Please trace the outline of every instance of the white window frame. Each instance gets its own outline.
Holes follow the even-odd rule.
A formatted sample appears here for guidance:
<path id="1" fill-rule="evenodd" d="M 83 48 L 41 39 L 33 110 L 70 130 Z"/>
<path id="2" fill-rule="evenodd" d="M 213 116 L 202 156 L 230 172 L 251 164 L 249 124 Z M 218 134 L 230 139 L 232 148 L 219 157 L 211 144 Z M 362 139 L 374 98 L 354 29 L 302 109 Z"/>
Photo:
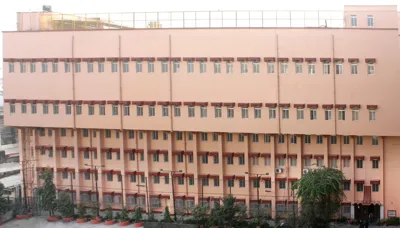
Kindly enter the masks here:
<path id="1" fill-rule="evenodd" d="M 227 118 L 234 118 L 234 108 L 232 107 L 227 107 Z"/>
<path id="2" fill-rule="evenodd" d="M 249 117 L 248 112 L 248 108 L 246 107 L 242 107 L 241 109 L 241 113 L 242 119 L 248 119 Z"/>
<path id="3" fill-rule="evenodd" d="M 280 66 L 280 73 L 283 74 L 288 74 L 288 62 L 284 61 L 280 61 L 282 62 L 279 62 Z"/>
<path id="4" fill-rule="evenodd" d="M 154 73 L 154 61 L 149 61 L 147 62 L 148 68 L 148 73 Z"/>
<path id="5" fill-rule="evenodd" d="M 255 107 L 254 110 L 254 118 L 257 119 L 261 119 L 262 117 L 262 112 L 260 107 Z"/>
<path id="6" fill-rule="evenodd" d="M 304 109 L 302 108 L 297 108 L 296 112 L 297 114 L 297 120 L 303 120 L 304 118 Z"/>
<path id="7" fill-rule="evenodd" d="M 375 64 L 373 63 L 368 63 L 367 66 L 367 71 L 368 75 L 375 75 Z"/>
<path id="8" fill-rule="evenodd" d="M 194 62 L 192 60 L 188 60 L 190 61 L 187 61 L 187 73 L 194 73 Z"/>
<path id="9" fill-rule="evenodd" d="M 367 18 L 367 23 L 368 27 L 374 27 L 374 19 L 373 15 L 368 15 Z"/>
<path id="10" fill-rule="evenodd" d="M 207 63 L 204 61 L 200 61 L 199 63 L 200 69 L 200 73 L 206 73 Z"/>
<path id="11" fill-rule="evenodd" d="M 344 122 L 346 118 L 345 115 L 345 109 L 339 109 L 338 112 L 338 120 L 343 120 Z"/>
<path id="12" fill-rule="evenodd" d="M 336 62 L 335 65 L 335 73 L 338 75 L 343 74 L 343 63 L 341 62 Z"/>
<path id="13" fill-rule="evenodd" d="M 332 109 L 325 109 L 325 120 L 331 120 L 332 118 Z"/>
<path id="14" fill-rule="evenodd" d="M 179 73 L 180 71 L 180 62 L 178 61 L 173 61 L 173 73 Z"/>
<path id="15" fill-rule="evenodd" d="M 308 65 L 308 74 L 310 75 L 314 75 L 316 73 L 315 64 L 314 62 L 309 62 Z"/>
<path id="16" fill-rule="evenodd" d="M 357 23 L 358 25 L 357 20 L 357 15 L 351 15 L 350 18 L 351 23 L 351 27 L 357 27 Z"/>
<path id="17" fill-rule="evenodd" d="M 214 72 L 215 74 L 220 73 L 221 73 L 221 62 L 217 61 L 215 61 L 214 64 Z"/>
<path id="18" fill-rule="evenodd" d="M 295 73 L 298 74 L 303 74 L 303 64 L 302 62 L 298 62 L 298 60 L 295 64 Z"/>
<path id="19" fill-rule="evenodd" d="M 276 119 L 276 108 L 274 108 L 270 107 L 269 110 L 269 119 Z"/>
<path id="20" fill-rule="evenodd" d="M 233 63 L 229 61 L 227 61 L 226 64 L 226 73 L 229 74 L 233 74 Z"/>
<path id="21" fill-rule="evenodd" d="M 268 61 L 267 64 L 267 73 L 270 74 L 274 74 L 274 69 L 275 63 L 271 61 Z"/>
<path id="22" fill-rule="evenodd" d="M 253 68 L 253 73 L 260 73 L 260 63 L 258 61 L 254 61 L 252 62 Z"/>
<path id="23" fill-rule="evenodd" d="M 289 108 L 282 108 L 282 119 L 289 119 L 290 115 L 289 117 Z"/>
<path id="24" fill-rule="evenodd" d="M 351 74 L 354 75 L 358 74 L 358 64 L 356 63 L 351 63 Z"/>
<path id="25" fill-rule="evenodd" d="M 240 62 L 241 70 L 241 74 L 247 74 L 248 72 L 248 66 L 247 61 L 242 61 Z"/>
<path id="26" fill-rule="evenodd" d="M 200 106 L 200 117 L 203 118 L 207 118 L 207 107 L 205 106 Z"/>
<path id="27" fill-rule="evenodd" d="M 195 117 L 195 106 L 191 105 L 189 105 L 188 108 L 188 117 L 192 117 L 191 118 Z"/>
<path id="28" fill-rule="evenodd" d="M 142 70 L 143 63 L 142 65 L 142 61 L 136 61 L 136 73 L 141 73 L 143 69 Z"/>
<path id="29" fill-rule="evenodd" d="M 376 119 L 376 110 L 374 109 L 369 109 L 369 121 L 375 121 Z"/>
<path id="30" fill-rule="evenodd" d="M 352 109 L 352 121 L 358 121 L 359 119 L 359 109 Z"/>
<path id="31" fill-rule="evenodd" d="M 310 120 L 317 120 L 317 109 L 310 109 Z"/>
<path id="32" fill-rule="evenodd" d="M 221 118 L 222 116 L 222 108 L 219 106 L 215 106 L 214 111 L 215 109 L 215 118 Z"/>
<path id="33" fill-rule="evenodd" d="M 330 66 L 331 66 L 330 62 L 324 62 L 323 65 L 323 74 L 325 75 L 329 75 L 330 73 Z"/>

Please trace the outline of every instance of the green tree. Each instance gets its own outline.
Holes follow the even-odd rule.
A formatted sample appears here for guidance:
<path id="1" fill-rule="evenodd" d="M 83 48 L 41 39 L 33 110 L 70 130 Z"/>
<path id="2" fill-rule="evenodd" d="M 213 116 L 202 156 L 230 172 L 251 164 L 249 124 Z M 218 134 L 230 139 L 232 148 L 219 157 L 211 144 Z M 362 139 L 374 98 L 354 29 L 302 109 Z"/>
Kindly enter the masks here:
<path id="1" fill-rule="evenodd" d="M 123 208 L 120 214 L 120 221 L 125 222 L 125 221 L 129 221 L 128 211 L 127 211 L 126 207 L 123 207 Z"/>
<path id="2" fill-rule="evenodd" d="M 243 227 L 243 222 L 245 222 L 246 212 L 246 208 L 247 207 L 236 204 L 236 198 L 231 195 L 228 196 L 223 198 L 222 199 L 222 205 L 216 205 L 214 209 L 211 210 L 209 218 L 208 225 L 213 226 Z"/>
<path id="3" fill-rule="evenodd" d="M 43 210 L 48 211 L 50 216 L 54 216 L 54 213 L 57 207 L 56 194 L 56 188 L 53 182 L 53 173 L 49 170 L 51 169 L 47 169 L 41 174 L 40 178 L 44 180 L 44 184 L 43 186 L 39 188 L 39 195 L 41 199 L 40 202 L 40 208 Z"/>
<path id="4" fill-rule="evenodd" d="M 110 207 L 109 205 L 106 209 L 106 220 L 111 221 L 109 220 L 113 220 L 113 213 L 111 205 Z"/>
<path id="5" fill-rule="evenodd" d="M 136 207 L 133 217 L 134 222 L 140 222 L 142 219 L 142 212 L 140 207 Z"/>
<path id="6" fill-rule="evenodd" d="M 1 182 L 0 185 L 0 215 L 6 213 L 10 208 L 10 204 L 7 198 L 4 197 L 4 186 Z"/>
<path id="7" fill-rule="evenodd" d="M 79 219 L 81 219 L 85 218 L 86 213 L 86 209 L 84 205 L 83 204 L 79 204 L 77 207 L 77 211 Z"/>
<path id="8" fill-rule="evenodd" d="M 196 222 L 198 224 L 203 224 L 206 222 L 207 216 L 207 212 L 208 208 L 204 206 L 201 206 L 197 205 L 192 211 L 193 218 Z"/>
<path id="9" fill-rule="evenodd" d="M 173 222 L 173 221 L 170 214 L 169 208 L 167 205 L 165 208 L 163 222 L 170 223 L 168 222 Z"/>
<path id="10" fill-rule="evenodd" d="M 330 168 L 321 168 L 319 169 L 311 170 L 292 186 L 293 190 L 297 190 L 296 196 L 301 200 L 302 210 L 302 216 L 300 219 L 301 226 L 306 227 L 317 228 L 328 227 L 333 216 L 340 207 L 342 200 L 345 196 L 343 192 L 343 182 L 345 178 L 342 172 L 338 170 Z"/>
<path id="11" fill-rule="evenodd" d="M 71 196 L 68 192 L 63 191 L 59 193 L 59 197 L 57 201 L 57 209 L 61 214 L 64 218 L 70 218 L 74 216 L 74 205 L 72 201 Z"/>

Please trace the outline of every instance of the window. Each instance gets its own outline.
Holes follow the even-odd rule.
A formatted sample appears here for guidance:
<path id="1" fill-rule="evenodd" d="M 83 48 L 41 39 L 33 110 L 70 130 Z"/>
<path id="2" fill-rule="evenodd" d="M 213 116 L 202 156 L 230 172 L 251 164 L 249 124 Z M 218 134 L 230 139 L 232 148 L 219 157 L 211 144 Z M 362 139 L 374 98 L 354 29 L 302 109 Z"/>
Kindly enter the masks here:
<path id="1" fill-rule="evenodd" d="M 184 154 L 177 154 L 177 162 L 179 163 L 183 163 L 184 158 L 183 155 Z"/>
<path id="2" fill-rule="evenodd" d="M 233 163 L 233 156 L 227 156 L 227 163 L 228 165 L 232 165 Z"/>
<path id="3" fill-rule="evenodd" d="M 89 61 L 87 63 L 87 67 L 88 73 L 92 73 L 93 71 L 93 62 Z"/>
<path id="4" fill-rule="evenodd" d="M 264 157 L 264 165 L 267 166 L 271 166 L 271 158 L 269 157 Z"/>
<path id="5" fill-rule="evenodd" d="M 269 108 L 269 119 L 276 119 L 276 108 Z"/>
<path id="6" fill-rule="evenodd" d="M 344 139 L 344 144 L 350 144 L 350 137 L 348 136 L 344 136 L 343 141 Z"/>
<path id="7" fill-rule="evenodd" d="M 269 61 L 268 63 L 267 61 L 267 68 L 268 74 L 273 74 L 274 72 L 274 62 Z"/>
<path id="8" fill-rule="evenodd" d="M 364 188 L 364 184 L 360 183 L 358 183 L 356 184 L 357 192 L 363 192 Z"/>
<path id="9" fill-rule="evenodd" d="M 285 166 L 285 163 L 286 159 L 282 157 L 278 157 L 280 158 L 277 158 L 277 163 L 279 164 L 276 164 L 280 167 L 281 167 Z"/>
<path id="10" fill-rule="evenodd" d="M 193 177 L 189 177 L 189 185 L 194 185 L 194 178 Z M 191 202 L 189 201 L 187 200 L 187 202 Z M 193 204 L 194 204 L 194 203 L 193 202 Z"/>
<path id="11" fill-rule="evenodd" d="M 181 113 L 180 110 L 180 106 L 175 105 L 174 108 L 174 116 L 176 117 L 180 117 Z"/>
<path id="12" fill-rule="evenodd" d="M 195 117 L 195 107 L 191 105 L 189 106 L 188 107 L 188 117 Z"/>
<path id="13" fill-rule="evenodd" d="M 343 66 L 341 62 L 336 62 L 335 64 L 335 68 L 336 74 L 343 74 Z"/>
<path id="14" fill-rule="evenodd" d="M 351 66 L 351 74 L 353 75 L 358 74 L 358 64 L 356 63 L 352 63 Z"/>
<path id="15" fill-rule="evenodd" d="M 58 62 L 52 62 L 52 72 L 54 73 L 58 72 Z"/>
<path id="16" fill-rule="evenodd" d="M 174 61 L 173 64 L 173 71 L 174 73 L 178 73 L 180 70 L 180 62 L 178 61 Z"/>
<path id="17" fill-rule="evenodd" d="M 179 185 L 184 185 L 184 178 L 182 177 L 177 177 L 178 186 Z"/>
<path id="18" fill-rule="evenodd" d="M 159 154 L 153 154 L 153 162 L 159 162 Z"/>
<path id="19" fill-rule="evenodd" d="M 251 164 L 254 166 L 258 166 L 259 164 L 259 157 L 251 157 Z"/>
<path id="20" fill-rule="evenodd" d="M 367 21 L 368 27 L 374 27 L 374 19 L 372 15 L 368 15 L 367 17 Z"/>
<path id="21" fill-rule="evenodd" d="M 66 135 L 66 129 L 65 128 L 61 128 L 61 133 L 60 133 L 62 137 L 65 137 Z"/>
<path id="22" fill-rule="evenodd" d="M 299 120 L 303 120 L 304 118 L 304 109 L 300 108 L 297 108 L 297 119 Z"/>
<path id="23" fill-rule="evenodd" d="M 279 135 L 278 138 L 278 142 L 279 144 L 283 144 L 285 142 L 285 138 L 284 135 Z"/>
<path id="24" fill-rule="evenodd" d="M 317 110 L 315 109 L 310 109 L 310 120 L 317 120 Z"/>
<path id="25" fill-rule="evenodd" d="M 101 115 L 105 115 L 105 105 L 104 104 L 100 104 L 99 107 L 99 114 Z"/>
<path id="26" fill-rule="evenodd" d="M 86 180 L 90 180 L 90 173 L 89 172 L 85 172 L 84 175 L 84 179 Z"/>
<path id="27" fill-rule="evenodd" d="M 295 65 L 296 70 L 296 74 L 302 74 L 303 73 L 302 66 L 303 66 L 302 62 L 296 62 Z"/>
<path id="28" fill-rule="evenodd" d="M 130 114 L 130 106 L 128 105 L 124 105 L 124 116 L 129 116 Z"/>
<path id="29" fill-rule="evenodd" d="M 271 139 L 270 140 L 270 135 L 264 134 L 264 143 L 270 143 Z"/>
<path id="30" fill-rule="evenodd" d="M 71 63 L 69 62 L 65 62 L 64 65 L 64 69 L 65 73 L 67 73 L 71 72 Z"/>
<path id="31" fill-rule="evenodd" d="M 227 107 L 227 118 L 234 118 L 234 108 L 232 107 Z"/>
<path id="32" fill-rule="evenodd" d="M 372 136 L 372 145 L 376 146 L 380 143 L 379 142 L 378 136 Z"/>
<path id="33" fill-rule="evenodd" d="M 243 119 L 247 119 L 248 117 L 248 108 L 247 107 L 243 107 L 241 108 L 242 116 Z"/>
<path id="34" fill-rule="evenodd" d="M 129 72 L 129 62 L 127 61 L 123 61 L 122 68 L 123 68 L 123 72 L 125 73 Z"/>
<path id="35" fill-rule="evenodd" d="M 143 116 L 143 106 L 141 105 L 137 105 L 136 109 L 137 113 L 137 116 Z"/>
<path id="36" fill-rule="evenodd" d="M 150 105 L 148 106 L 149 116 L 155 116 L 155 106 L 154 105 Z"/>
<path id="37" fill-rule="evenodd" d="M 84 129 L 82 131 L 83 133 L 83 137 L 88 137 L 89 136 L 89 132 L 88 129 Z"/>
<path id="38" fill-rule="evenodd" d="M 375 68 L 373 63 L 368 63 L 368 75 L 374 75 L 375 73 Z"/>
<path id="39" fill-rule="evenodd" d="M 289 73 L 288 72 L 288 63 L 286 62 L 280 62 L 280 73 L 285 74 Z"/>
<path id="40" fill-rule="evenodd" d="M 345 181 L 343 184 L 343 190 L 346 191 L 350 191 L 350 181 Z"/>
<path id="41" fill-rule="evenodd" d="M 160 182 L 160 176 L 153 176 L 153 180 L 154 184 L 159 184 Z"/>
<path id="42" fill-rule="evenodd" d="M 287 108 L 283 108 L 282 111 L 282 119 L 289 119 L 289 109 Z"/>
<path id="43" fill-rule="evenodd" d="M 167 132 L 163 132 L 163 140 L 168 140 L 168 133 Z"/>
<path id="44" fill-rule="evenodd" d="M 257 134 L 252 134 L 252 142 L 254 143 L 258 143 L 259 141 L 259 135 Z"/>
<path id="45" fill-rule="evenodd" d="M 359 110 L 357 109 L 353 109 L 352 112 L 352 120 L 355 121 L 359 120 Z"/>
<path id="46" fill-rule="evenodd" d="M 176 139 L 178 140 L 182 140 L 183 136 L 182 138 L 182 132 L 176 132 Z"/>
<path id="47" fill-rule="evenodd" d="M 21 113 L 27 113 L 27 109 L 26 104 L 22 103 L 21 106 Z M 14 110 L 15 112 L 15 107 Z M 11 110 L 11 107 L 10 108 Z"/>
<path id="48" fill-rule="evenodd" d="M 378 169 L 379 167 L 379 160 L 375 159 L 373 159 L 372 162 L 372 168 L 374 169 Z"/>
<path id="49" fill-rule="evenodd" d="M 136 183 L 136 175 L 130 175 L 130 182 L 132 183 Z"/>
<path id="50" fill-rule="evenodd" d="M 14 71 L 14 62 L 9 62 L 9 73 L 13 73 Z"/>
<path id="51" fill-rule="evenodd" d="M 357 26 L 357 16 L 355 15 L 351 15 L 351 26 L 353 27 Z"/>
<path id="52" fill-rule="evenodd" d="M 323 144 L 323 136 L 319 135 L 317 136 L 316 137 L 316 143 L 319 144 Z"/>
<path id="53" fill-rule="evenodd" d="M 379 184 L 373 183 L 372 186 L 372 192 L 379 192 Z"/>
<path id="54" fill-rule="evenodd" d="M 30 71 L 31 73 L 35 73 L 36 71 L 36 62 L 31 62 L 30 65 Z"/>
<path id="55" fill-rule="evenodd" d="M 134 161 L 135 159 L 135 153 L 133 152 L 129 152 L 129 160 Z"/>
<path id="56" fill-rule="evenodd" d="M 245 180 L 243 179 L 239 179 L 239 188 L 245 188 Z"/>
<path id="57" fill-rule="evenodd" d="M 214 62 L 214 73 L 221 73 L 221 63 L 219 62 Z"/>
<path id="58" fill-rule="evenodd" d="M 295 157 L 291 157 L 290 160 L 290 166 L 292 167 L 296 167 L 297 165 L 297 158 Z"/>
<path id="59" fill-rule="evenodd" d="M 169 112 L 168 107 L 167 105 L 163 105 L 162 108 L 162 116 L 165 117 L 169 116 Z"/>
<path id="60" fill-rule="evenodd" d="M 218 178 L 214 178 L 214 187 L 219 187 L 219 179 Z"/>
<path id="61" fill-rule="evenodd" d="M 336 158 L 332 158 L 330 159 L 329 160 L 329 167 L 332 168 L 337 168 L 337 159 Z"/>
<path id="62" fill-rule="evenodd" d="M 238 137 L 238 141 L 240 142 L 244 142 L 244 135 L 243 134 L 239 134 Z"/>
<path id="63" fill-rule="evenodd" d="M 89 159 L 90 157 L 90 156 L 88 151 L 84 151 L 84 159 Z M 112 152 L 107 152 L 110 153 Z"/>
<path id="64" fill-rule="evenodd" d="M 233 140 L 233 134 L 232 133 L 228 133 L 226 134 L 227 138 L 226 136 L 227 140 L 227 142 L 232 142 Z"/>
<path id="65" fill-rule="evenodd" d="M 343 109 L 339 109 L 338 112 L 338 119 L 341 120 L 345 120 L 345 110 Z"/>
<path id="66" fill-rule="evenodd" d="M 37 112 L 37 108 L 36 104 L 31 104 L 31 112 L 32 114 L 36 114 Z"/>
<path id="67" fill-rule="evenodd" d="M 201 156 L 202 164 L 208 164 L 208 156 L 207 155 L 203 155 Z"/>
<path id="68" fill-rule="evenodd" d="M 152 131 L 152 139 L 154 140 L 158 140 L 158 131 Z"/>
<path id="69" fill-rule="evenodd" d="M 88 105 L 88 115 L 94 115 L 94 105 Z"/>
<path id="70" fill-rule="evenodd" d="M 213 158 L 214 165 L 215 164 L 219 164 L 219 156 L 218 155 L 214 155 Z"/>
<path id="71" fill-rule="evenodd" d="M 253 62 L 253 73 L 260 73 L 260 66 L 259 62 Z"/>
<path id="72" fill-rule="evenodd" d="M 218 140 L 218 134 L 217 133 L 213 133 L 213 141 L 217 142 Z"/>
<path id="73" fill-rule="evenodd" d="M 311 165 L 311 158 L 305 158 L 304 161 L 304 166 L 306 167 L 310 167 Z"/>
<path id="74" fill-rule="evenodd" d="M 322 157 L 319 157 L 316 159 L 317 167 L 321 167 L 324 166 L 324 162 Z"/>
<path id="75" fill-rule="evenodd" d="M 20 62 L 20 73 L 25 73 L 26 71 L 26 63 L 24 62 Z"/>
<path id="76" fill-rule="evenodd" d="M 202 118 L 206 118 L 207 116 L 207 107 L 203 106 L 201 106 L 200 109 L 200 117 Z"/>
<path id="77" fill-rule="evenodd" d="M 148 73 L 154 73 L 154 61 L 148 61 Z M 166 66 L 166 71 L 168 71 L 168 66 Z"/>
<path id="78" fill-rule="evenodd" d="M 279 189 L 285 189 L 286 187 L 286 182 L 284 180 L 280 180 L 279 183 Z"/>
<path id="79" fill-rule="evenodd" d="M 105 137 L 107 138 L 111 138 L 111 130 L 105 130 Z"/>
<path id="80" fill-rule="evenodd" d="M 142 71 L 142 61 L 136 61 L 136 73 L 141 73 Z"/>
<path id="81" fill-rule="evenodd" d="M 226 73 L 228 74 L 232 74 L 233 72 L 233 63 L 231 62 L 226 62 Z"/>
<path id="82" fill-rule="evenodd" d="M 187 61 L 187 73 L 193 73 L 194 71 L 194 65 L 193 61 Z"/>
<path id="83" fill-rule="evenodd" d="M 363 145 L 363 137 L 361 136 L 357 136 L 356 139 L 356 144 L 359 145 Z"/>
<path id="84" fill-rule="evenodd" d="M 128 133 L 128 137 L 129 139 L 133 139 L 134 137 L 134 131 L 133 130 L 129 130 Z"/>
<path id="85" fill-rule="evenodd" d="M 204 132 L 202 132 L 201 135 L 201 141 L 208 141 L 208 134 Z"/>
<path id="86" fill-rule="evenodd" d="M 227 183 L 228 187 L 234 187 L 234 179 L 228 179 Z"/>
<path id="87" fill-rule="evenodd" d="M 161 72 L 163 73 L 167 73 L 168 71 L 168 63 L 166 61 L 162 61 L 161 64 Z"/>
<path id="88" fill-rule="evenodd" d="M 348 168 L 346 167 L 350 167 L 350 159 L 346 158 L 344 159 L 343 160 L 343 167 Z"/>
<path id="89" fill-rule="evenodd" d="M 375 110 L 371 110 L 370 108 L 369 113 L 369 121 L 373 121 L 376 120 L 376 114 Z"/>
<path id="90" fill-rule="evenodd" d="M 254 118 L 256 119 L 260 119 L 261 117 L 261 108 L 257 107 L 255 107 L 254 110 Z"/>
<path id="91" fill-rule="evenodd" d="M 332 110 L 330 109 L 325 109 L 325 120 L 331 120 L 332 118 Z"/>
<path id="92" fill-rule="evenodd" d="M 98 61 L 98 72 L 100 73 L 104 72 L 104 62 L 102 61 Z M 115 69 L 112 69 L 112 72 L 115 72 L 113 70 Z"/>
<path id="93" fill-rule="evenodd" d="M 297 136 L 295 135 L 291 135 L 290 139 L 290 143 L 293 144 L 297 144 Z"/>
<path id="94" fill-rule="evenodd" d="M 313 75 L 314 75 L 316 71 L 315 70 L 315 64 L 313 63 L 309 63 L 308 66 L 308 74 Z"/>
<path id="95" fill-rule="evenodd" d="M 357 159 L 356 162 L 356 167 L 359 168 L 363 168 L 363 160 L 361 159 Z"/>
<path id="96" fill-rule="evenodd" d="M 328 62 L 324 62 L 323 65 L 323 74 L 325 75 L 330 74 L 330 63 Z"/>
<path id="97" fill-rule="evenodd" d="M 10 113 L 15 113 L 15 103 L 10 103 Z"/>
<path id="98" fill-rule="evenodd" d="M 221 118 L 222 116 L 222 108 L 219 106 L 215 106 L 215 118 Z"/>
<path id="99" fill-rule="evenodd" d="M 81 71 L 81 63 L 79 62 L 75 62 L 75 71 L 76 73 L 80 73 Z"/>
<path id="100" fill-rule="evenodd" d="M 76 113 L 77 115 L 81 115 L 82 113 L 82 105 L 81 104 L 77 104 L 76 107 Z"/>
<path id="101" fill-rule="evenodd" d="M 267 189 L 271 188 L 271 180 L 265 180 L 265 188 L 269 188 Z"/>
<path id="102" fill-rule="evenodd" d="M 337 144 L 337 137 L 335 136 L 330 136 L 330 144 Z"/>
<path id="103" fill-rule="evenodd" d="M 43 114 L 48 114 L 48 104 L 43 104 L 42 108 L 43 106 Z"/>
<path id="104" fill-rule="evenodd" d="M 206 73 L 206 62 L 204 61 L 200 61 L 199 65 L 200 63 L 200 73 Z"/>
<path id="105" fill-rule="evenodd" d="M 48 72 L 48 63 L 46 62 L 42 62 L 42 73 L 44 73 Z"/>
<path id="106" fill-rule="evenodd" d="M 248 73 L 248 71 L 247 62 L 242 62 L 240 63 L 241 67 L 241 73 L 243 74 Z"/>

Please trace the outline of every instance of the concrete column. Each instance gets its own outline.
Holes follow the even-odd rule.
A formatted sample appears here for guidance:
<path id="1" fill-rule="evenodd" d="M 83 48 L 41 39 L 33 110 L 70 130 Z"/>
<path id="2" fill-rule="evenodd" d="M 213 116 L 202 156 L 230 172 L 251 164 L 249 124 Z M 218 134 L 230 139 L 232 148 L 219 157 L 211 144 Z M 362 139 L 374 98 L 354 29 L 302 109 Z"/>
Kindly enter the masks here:
<path id="1" fill-rule="evenodd" d="M 149 136 L 147 131 L 142 131 L 143 137 L 143 141 L 144 161 L 145 165 L 143 168 L 145 177 L 147 178 L 148 191 L 146 194 L 152 195 L 149 193 L 153 191 L 153 189 L 149 186 L 153 186 L 149 184 L 152 180 L 149 175 L 149 163 L 148 148 L 149 148 L 148 141 Z M 139 137 L 141 131 L 138 131 L 137 137 Z M 149 197 L 149 204 L 151 200 L 149 195 L 145 197 Z M 139 155 L 139 160 L 141 155 L 137 154 Z M 170 206 L 169 208 L 171 208 Z"/>
<path id="2" fill-rule="evenodd" d="M 225 196 L 225 190 L 224 173 L 224 168 L 226 164 L 223 156 L 225 139 L 225 134 L 221 134 L 221 140 L 218 141 L 218 148 L 219 164 L 219 168 L 218 172 L 220 176 L 219 175 L 220 182 L 220 186 L 219 190 L 220 196 Z M 199 164 L 197 163 L 196 163 L 197 165 Z"/>
<path id="3" fill-rule="evenodd" d="M 74 188 L 76 192 L 76 202 L 80 202 L 80 180 L 81 178 L 79 170 L 79 151 L 78 136 L 78 132 L 76 129 L 72 129 L 73 133 L 74 131 L 73 142 L 74 161 L 75 174 L 74 187 Z"/>
<path id="4" fill-rule="evenodd" d="M 18 146 L 19 150 L 20 168 L 20 173 L 22 186 L 21 187 L 21 193 L 22 197 L 25 197 L 24 192 L 24 188 L 23 190 L 24 184 L 23 186 L 24 177 L 26 178 L 26 174 L 25 176 L 22 175 L 25 173 L 26 165 L 25 163 L 27 162 L 25 157 L 27 152 L 26 149 L 26 138 L 25 134 L 24 129 L 20 128 L 18 128 L 18 139 L 19 137 Z M 25 183 L 27 183 L 26 179 L 25 181 Z"/>
<path id="5" fill-rule="evenodd" d="M 101 154 L 101 150 L 103 143 L 104 130 L 98 130 L 97 133 L 97 140 L 96 145 L 97 153 L 97 157 L 99 164 L 100 167 L 102 167 L 104 164 L 104 157 L 102 153 Z M 102 205 L 103 199 L 103 176 L 102 172 L 103 168 L 101 168 L 100 168 L 96 171 L 98 171 L 98 181 L 99 199 L 99 204 Z"/>
<path id="6" fill-rule="evenodd" d="M 172 153 L 174 149 L 173 141 L 174 141 L 173 135 L 172 131 L 170 134 L 169 132 L 169 143 L 168 148 L 169 152 L 168 157 L 169 155 L 169 170 L 175 170 L 175 165 L 174 167 L 176 157 L 174 157 Z M 170 200 L 165 200 L 168 202 L 168 206 L 171 212 L 173 211 L 173 207 L 172 198 L 173 200 L 172 188 L 175 187 L 171 184 L 173 183 L 172 178 L 174 178 L 173 176 L 171 177 L 170 175 L 170 187 L 171 185 L 170 194 Z M 183 135 L 184 139 L 182 140 L 186 140 L 186 137 L 184 137 L 186 134 Z M 185 184 L 187 184 L 186 182 Z M 146 154 L 146 151 L 145 152 Z"/>
<path id="7" fill-rule="evenodd" d="M 355 217 L 355 210 L 354 205 L 351 205 L 351 219 L 354 219 Z"/>
<path id="8" fill-rule="evenodd" d="M 195 202 L 197 202 L 197 205 L 200 205 L 200 201 L 199 199 L 201 196 L 201 186 L 200 181 L 201 181 L 198 177 L 200 170 L 199 171 L 198 153 L 198 140 L 197 133 L 193 133 L 194 150 L 193 151 L 193 163 L 195 166 L 196 167 L 194 175 L 195 181 L 195 189 L 197 189 L 197 192 L 193 194 L 195 194 Z"/>
<path id="9" fill-rule="evenodd" d="M 126 168 L 125 169 L 126 164 L 125 160 L 126 157 L 124 152 L 125 150 L 125 144 L 124 146 L 125 136 L 124 131 L 120 131 L 120 140 L 119 138 L 120 144 L 120 148 L 121 166 L 122 186 L 122 192 L 121 190 L 122 197 L 124 204 L 123 206 L 127 205 L 126 204 L 126 183 L 127 179 L 125 174 Z"/>
<path id="10" fill-rule="evenodd" d="M 272 218 L 275 218 L 276 212 L 275 214 L 276 204 L 276 192 L 277 186 L 275 180 L 275 173 L 276 163 L 275 159 L 276 147 L 276 142 L 277 138 L 275 135 L 271 135 L 270 138 L 271 159 L 271 165 L 272 171 L 270 175 L 271 177 L 271 192 L 272 196 L 274 196 L 271 201 L 271 214 Z"/>
<path id="11" fill-rule="evenodd" d="M 329 135 L 325 135 L 324 137 L 323 135 L 324 141 L 324 148 L 325 146 L 324 155 L 324 165 L 325 167 L 329 167 L 329 149 L 330 141 L 330 137 Z"/>
<path id="12" fill-rule="evenodd" d="M 251 134 L 246 134 L 245 137 L 245 142 L 244 140 L 245 146 L 244 156 L 245 162 L 245 170 L 250 173 L 250 161 L 248 156 L 250 147 L 250 142 L 249 144 Z M 249 175 L 245 175 L 245 181 L 246 185 L 245 187 L 248 193 L 245 197 L 246 203 L 247 208 L 250 209 L 250 202 L 251 196 L 250 198 L 251 193 L 251 189 L 252 187 L 250 181 Z M 261 180 L 259 184 L 261 185 Z"/>
<path id="13" fill-rule="evenodd" d="M 53 182 L 55 183 L 57 189 L 59 189 L 58 185 L 59 186 L 60 185 L 59 180 L 59 173 L 57 172 L 58 164 L 57 160 L 56 145 L 56 131 L 53 129 L 51 129 L 52 134 L 51 138 L 52 136 L 51 142 L 52 140 L 52 148 L 53 158 L 52 156 L 53 164 L 54 174 L 54 178 Z"/>
<path id="14" fill-rule="evenodd" d="M 385 218 L 385 214 L 384 205 L 380 205 L 380 219 L 384 219 Z"/>

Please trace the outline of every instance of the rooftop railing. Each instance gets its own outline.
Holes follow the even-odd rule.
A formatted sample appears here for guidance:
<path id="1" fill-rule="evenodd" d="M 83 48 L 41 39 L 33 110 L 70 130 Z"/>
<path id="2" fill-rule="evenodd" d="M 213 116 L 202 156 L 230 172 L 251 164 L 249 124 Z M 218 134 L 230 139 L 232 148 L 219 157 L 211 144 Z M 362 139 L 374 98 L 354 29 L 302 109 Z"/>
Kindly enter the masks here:
<path id="1" fill-rule="evenodd" d="M 148 28 L 276 28 L 280 27 L 287 28 L 328 27 L 335 28 L 344 28 L 344 15 L 343 11 L 200 11 L 196 12 L 150 12 L 128 13 L 85 14 L 64 14 L 43 12 L 40 16 L 40 30 L 79 30 L 102 29 L 125 29 Z"/>

